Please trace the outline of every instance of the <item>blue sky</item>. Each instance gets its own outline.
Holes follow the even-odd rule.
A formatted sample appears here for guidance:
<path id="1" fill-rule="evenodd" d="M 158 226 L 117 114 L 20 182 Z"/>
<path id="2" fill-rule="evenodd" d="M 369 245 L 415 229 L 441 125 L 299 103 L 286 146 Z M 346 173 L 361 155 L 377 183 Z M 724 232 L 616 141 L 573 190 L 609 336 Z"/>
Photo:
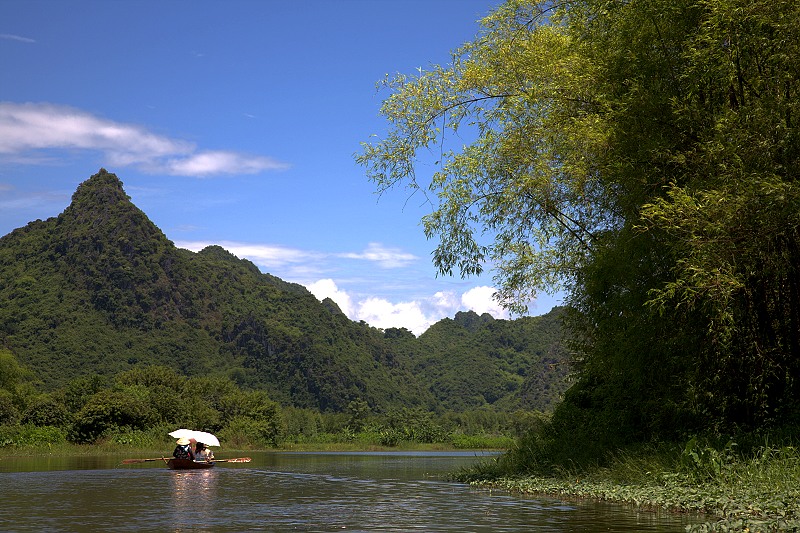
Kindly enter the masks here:
<path id="1" fill-rule="evenodd" d="M 67 206 L 76 187 L 102 167 L 118 175 L 131 199 L 178 246 L 194 250 L 216 243 L 284 280 L 305 284 L 319 299 L 330 295 L 351 318 L 379 327 L 406 327 L 418 335 L 436 321 L 468 309 L 508 318 L 492 299 L 492 274 L 470 278 L 437 276 L 430 257 L 436 241 L 426 241 L 418 221 L 428 208 L 399 190 L 379 198 L 353 157 L 371 134 L 381 135 L 388 127 L 378 113 L 383 94 L 375 86 L 385 75 L 449 63 L 450 51 L 475 37 L 479 20 L 501 2 L 494 0 L 322 0 L 132 1 L 0 0 L 0 236 L 31 221 L 58 215 Z M 532 315 L 548 312 L 558 301 L 545 294 L 529 308 Z"/>

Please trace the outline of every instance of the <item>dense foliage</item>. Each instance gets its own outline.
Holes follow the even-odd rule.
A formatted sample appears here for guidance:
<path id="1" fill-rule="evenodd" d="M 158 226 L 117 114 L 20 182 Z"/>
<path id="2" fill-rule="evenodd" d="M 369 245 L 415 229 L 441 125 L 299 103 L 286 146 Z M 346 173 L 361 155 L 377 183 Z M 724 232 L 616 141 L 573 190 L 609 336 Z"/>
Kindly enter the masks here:
<path id="1" fill-rule="evenodd" d="M 553 458 L 566 448 L 591 459 L 611 449 L 637 442 L 680 439 L 695 432 L 760 431 L 800 422 L 800 275 L 800 129 L 800 3 L 787 0 L 569 0 L 564 2 L 509 0 L 483 20 L 483 32 L 454 53 L 452 64 L 384 81 L 391 93 L 381 109 L 391 125 L 386 137 L 365 144 L 358 158 L 381 193 L 401 183 L 431 200 L 431 213 L 423 219 L 426 235 L 439 238 L 433 261 L 442 272 L 476 273 L 491 261 L 504 303 L 517 310 L 537 291 L 566 287 L 579 377 L 556 412 L 549 436 Z M 437 154 L 433 176 L 424 175 L 416 165 L 430 153 Z"/>
<path id="2" fill-rule="evenodd" d="M 228 378 L 200 376 L 186 377 L 170 367 L 140 365 L 111 377 L 93 375 L 77 378 L 49 392 L 39 392 L 32 386 L 35 379 L 8 351 L 0 351 L 3 381 L 0 385 L 0 447 L 21 448 L 73 444 L 105 444 L 157 449 L 172 446 L 168 432 L 180 427 L 196 428 L 217 434 L 227 448 L 259 448 L 306 445 L 321 446 L 331 443 L 341 446 L 364 447 L 433 444 L 462 448 L 508 448 L 515 438 L 544 422 L 546 415 L 530 410 L 505 411 L 483 408 L 458 412 L 448 411 L 436 413 L 421 407 L 394 408 L 384 413 L 374 413 L 365 400 L 353 400 L 342 413 L 278 405 L 262 390 L 242 389 Z"/>
<path id="3" fill-rule="evenodd" d="M 797 489 L 800 478 L 800 453 L 795 446 L 777 446 L 763 441 L 757 446 L 740 450 L 731 440 L 724 446 L 711 446 L 692 438 L 682 450 L 647 447 L 614 457 L 607 466 L 584 469 L 579 473 L 567 472 L 560 476 L 537 475 L 498 479 L 493 476 L 493 465 L 485 465 L 476 471 L 460 473 L 459 480 L 516 492 L 553 495 L 562 500 L 594 500 L 611 501 L 645 510 L 664 509 L 672 512 L 691 513 L 685 530 L 690 533 L 726 532 L 756 533 L 795 532 L 800 526 L 800 493 Z"/>
<path id="4" fill-rule="evenodd" d="M 87 420 L 74 431 L 89 440 L 104 432 L 112 421 L 132 428 L 159 424 L 178 416 L 154 415 L 147 399 L 133 390 L 148 379 L 166 379 L 160 370 L 147 379 L 148 368 L 168 368 L 189 380 L 184 396 L 193 388 L 200 397 L 217 397 L 213 386 L 202 380 L 220 380 L 220 390 L 229 390 L 231 382 L 239 389 L 261 393 L 284 406 L 315 411 L 346 413 L 352 402 L 362 402 L 366 415 L 416 408 L 442 415 L 445 409 L 551 410 L 565 388 L 565 373 L 548 370 L 565 357 L 560 338 L 560 313 L 518 321 L 492 320 L 465 328 L 460 325 L 475 313 L 447 323 L 463 331 L 465 343 L 451 346 L 449 337 L 432 332 L 423 340 L 400 328 L 382 330 L 349 320 L 330 299 L 321 303 L 303 287 L 260 272 L 256 266 L 214 245 L 196 253 L 176 248 L 128 198 L 118 177 L 102 170 L 79 186 L 69 207 L 57 217 L 31 223 L 0 239 L 0 344 L 10 351 L 0 353 L 0 423 L 32 408 L 25 399 L 34 394 L 65 389 L 70 412 Z M 57 408 L 49 409 L 43 401 L 28 416 L 33 424 L 47 425 L 46 418 L 64 416 Z M 99 390 L 101 379 L 122 379 L 125 386 L 104 398 L 89 399 Z M 168 406 L 177 385 L 165 383 L 147 394 Z M 212 427 L 234 416 L 194 413 L 192 422 Z M 497 374 L 488 391 L 474 389 L 475 374 L 485 371 Z M 28 393 L 4 386 L 11 381 L 23 383 Z M 141 383 L 131 382 L 131 371 Z M 26 371 L 33 379 L 20 379 Z"/>
<path id="5" fill-rule="evenodd" d="M 411 358 L 414 374 L 422 378 L 445 409 L 460 411 L 493 405 L 508 411 L 522 408 L 548 412 L 552 411 L 561 399 L 568 385 L 568 354 L 560 339 L 560 325 L 563 309 L 557 309 L 541 317 L 523 317 L 513 321 L 495 320 L 488 314 L 480 316 L 473 312 L 458 312 L 454 319 L 445 319 L 435 324 L 420 336 L 417 346 L 419 353 Z"/>

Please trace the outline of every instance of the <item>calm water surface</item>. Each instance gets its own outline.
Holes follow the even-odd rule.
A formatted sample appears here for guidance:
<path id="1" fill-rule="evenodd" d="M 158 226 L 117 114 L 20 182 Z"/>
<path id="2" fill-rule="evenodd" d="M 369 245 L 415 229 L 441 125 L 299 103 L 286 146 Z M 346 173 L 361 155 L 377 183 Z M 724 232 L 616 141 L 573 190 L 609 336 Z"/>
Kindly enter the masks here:
<path id="1" fill-rule="evenodd" d="M 555 499 L 522 497 L 502 492 L 477 489 L 443 480 L 446 473 L 483 459 L 474 453 L 365 453 L 251 453 L 252 462 L 243 464 L 220 464 L 206 471 L 169 471 L 160 463 L 120 465 L 121 458 L 98 457 L 58 458 L 0 458 L 0 532 L 164 531 L 181 532 L 196 531 L 223 532 L 246 531 L 339 531 L 404 532 L 408 531 L 475 532 L 598 532 L 603 531 L 682 532 L 689 517 L 636 511 L 613 505 L 568 503 Z"/>

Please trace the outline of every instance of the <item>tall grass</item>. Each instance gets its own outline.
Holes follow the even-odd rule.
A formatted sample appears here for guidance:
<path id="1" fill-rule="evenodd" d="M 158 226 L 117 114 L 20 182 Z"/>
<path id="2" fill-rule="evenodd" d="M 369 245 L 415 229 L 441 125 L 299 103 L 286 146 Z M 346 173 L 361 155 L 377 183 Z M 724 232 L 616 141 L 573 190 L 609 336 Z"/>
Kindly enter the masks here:
<path id="1" fill-rule="evenodd" d="M 580 464 L 568 461 L 557 464 L 544 462 L 552 459 L 547 446 L 535 439 L 520 442 L 514 451 L 454 476 L 458 480 L 521 492 L 555 495 L 564 498 L 592 498 L 634 505 L 643 508 L 697 513 L 698 521 L 688 530 L 699 533 L 720 531 L 749 532 L 800 531 L 800 450 L 789 441 L 772 443 L 763 437 L 761 446 L 750 443 L 740 447 L 736 442 L 694 438 L 682 445 L 643 445 L 607 454 L 602 461 Z M 537 447 L 541 454 L 534 463 L 518 464 L 537 452 Z"/>

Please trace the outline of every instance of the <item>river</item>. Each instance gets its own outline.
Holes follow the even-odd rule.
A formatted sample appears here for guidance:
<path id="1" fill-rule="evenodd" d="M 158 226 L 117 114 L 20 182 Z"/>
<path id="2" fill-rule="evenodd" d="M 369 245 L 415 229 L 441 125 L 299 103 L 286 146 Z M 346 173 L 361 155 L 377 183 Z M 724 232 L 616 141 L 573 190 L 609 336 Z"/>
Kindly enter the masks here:
<path id="1" fill-rule="evenodd" d="M 498 491 L 482 490 L 445 480 L 445 474 L 483 459 L 474 452 L 391 452 L 323 453 L 256 452 L 249 463 L 219 463 L 213 470 L 169 471 L 159 462 L 122 466 L 120 457 L 70 457 L 0 458 L 0 532 L 57 532 L 122 531 L 187 532 L 301 531 L 312 532 L 407 532 L 411 531 L 454 532 L 626 532 L 682 532 L 690 517 L 665 513 L 640 512 L 620 506 L 590 502 L 572 503 L 550 498 L 529 498 Z"/>

